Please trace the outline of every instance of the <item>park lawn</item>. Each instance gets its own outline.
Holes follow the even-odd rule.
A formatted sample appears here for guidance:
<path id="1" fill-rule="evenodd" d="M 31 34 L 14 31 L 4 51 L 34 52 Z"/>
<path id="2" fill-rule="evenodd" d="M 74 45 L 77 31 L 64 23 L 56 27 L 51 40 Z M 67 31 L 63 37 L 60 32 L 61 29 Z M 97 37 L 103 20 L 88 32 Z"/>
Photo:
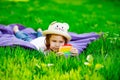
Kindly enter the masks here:
<path id="1" fill-rule="evenodd" d="M 31 27 L 36 30 L 40 27 L 44 30 L 47 29 L 48 25 L 53 21 L 66 22 L 70 25 L 70 31 L 78 33 L 95 32 L 99 33 L 104 31 L 104 35 L 99 39 L 91 43 L 84 52 L 83 52 L 77 57 L 68 58 L 55 56 L 55 54 L 51 52 L 51 54 L 47 56 L 44 56 L 43 53 L 34 50 L 28 49 L 23 48 L 19 46 L 9 47 L 0 47 L 0 80 L 54 80 L 87 80 L 119 80 L 120 68 L 119 69 L 120 63 L 120 54 L 119 56 L 120 48 L 120 11 L 119 13 L 120 6 L 120 2 L 117 0 L 114 1 L 110 0 L 103 0 L 99 1 L 93 0 L 60 0 L 34 0 L 36 1 L 29 0 L 25 0 L 21 1 L 17 0 L 1 0 L 0 3 L 0 24 L 8 25 L 9 24 L 18 23 L 26 26 L 27 27 Z M 86 59 L 88 55 L 92 55 L 91 58 L 91 62 L 87 61 Z M 86 61 L 87 65 L 84 64 Z"/>

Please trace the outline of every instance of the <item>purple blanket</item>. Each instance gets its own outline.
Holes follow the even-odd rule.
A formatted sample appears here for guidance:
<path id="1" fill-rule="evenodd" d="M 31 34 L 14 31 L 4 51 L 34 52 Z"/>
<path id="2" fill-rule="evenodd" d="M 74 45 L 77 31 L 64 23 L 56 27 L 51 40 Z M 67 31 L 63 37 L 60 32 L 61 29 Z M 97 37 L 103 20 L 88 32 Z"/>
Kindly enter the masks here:
<path id="1" fill-rule="evenodd" d="M 19 29 L 24 32 L 29 34 L 33 39 L 36 38 L 36 31 L 35 31 L 31 28 L 25 28 L 25 26 L 18 24 L 11 24 L 7 26 L 5 25 L 1 25 L 0 23 L 0 46 L 14 46 L 18 45 L 24 47 L 32 49 L 37 49 L 32 44 L 26 41 L 21 40 L 15 37 L 13 30 L 13 28 L 15 25 L 19 26 Z M 71 35 L 72 39 L 69 43 L 71 44 L 79 50 L 79 54 L 80 53 L 86 48 L 88 44 L 97 39 L 100 37 L 99 35 L 93 32 L 91 33 L 78 34 L 71 32 L 68 33 Z"/>

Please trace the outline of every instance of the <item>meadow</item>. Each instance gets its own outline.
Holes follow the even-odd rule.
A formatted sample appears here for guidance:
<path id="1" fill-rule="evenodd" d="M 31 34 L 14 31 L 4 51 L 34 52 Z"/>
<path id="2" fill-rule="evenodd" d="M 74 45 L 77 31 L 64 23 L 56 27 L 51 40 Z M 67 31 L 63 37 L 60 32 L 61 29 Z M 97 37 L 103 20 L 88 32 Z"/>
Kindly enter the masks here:
<path id="1" fill-rule="evenodd" d="M 44 30 L 47 29 L 48 25 L 53 21 L 66 22 L 70 25 L 70 29 L 69 31 L 78 33 L 80 34 L 85 33 L 94 32 L 98 33 L 103 32 L 104 34 L 101 38 L 95 41 L 88 45 L 87 49 L 82 52 L 78 57 L 70 57 L 66 58 L 63 56 L 59 57 L 52 53 L 52 51 L 50 55 L 46 56 L 42 53 L 35 50 L 27 49 L 24 48 L 19 46 L 9 47 L 11 46 L 4 47 L 0 47 L 0 80 L 119 80 L 120 78 L 119 74 L 120 74 L 120 40 L 120 1 L 118 0 L 0 0 L 0 24 L 8 25 L 11 24 L 16 23 L 21 24 L 27 27 L 30 27 L 36 30 L 40 27 Z"/>

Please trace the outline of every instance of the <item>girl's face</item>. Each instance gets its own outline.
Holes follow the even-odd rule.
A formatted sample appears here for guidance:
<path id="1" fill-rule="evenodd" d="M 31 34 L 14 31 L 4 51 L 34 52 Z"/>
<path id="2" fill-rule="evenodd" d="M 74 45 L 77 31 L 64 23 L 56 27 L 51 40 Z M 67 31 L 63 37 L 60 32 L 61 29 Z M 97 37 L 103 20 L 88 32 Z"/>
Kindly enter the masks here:
<path id="1" fill-rule="evenodd" d="M 55 52 L 58 52 L 60 47 L 61 45 L 62 47 L 65 43 L 65 40 L 63 36 L 59 35 L 58 35 L 54 34 L 56 35 L 51 35 L 50 40 L 50 49 Z"/>

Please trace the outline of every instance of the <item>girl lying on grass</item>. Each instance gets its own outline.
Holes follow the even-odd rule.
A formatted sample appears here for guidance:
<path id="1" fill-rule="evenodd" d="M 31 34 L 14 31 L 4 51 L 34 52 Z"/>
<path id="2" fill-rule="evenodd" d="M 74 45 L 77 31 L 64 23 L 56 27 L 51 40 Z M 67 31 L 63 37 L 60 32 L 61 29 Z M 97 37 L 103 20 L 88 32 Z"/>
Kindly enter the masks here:
<path id="1" fill-rule="evenodd" d="M 24 33 L 21 31 L 20 31 L 18 26 L 15 26 L 13 29 L 14 32 L 16 37 L 25 41 L 28 41 L 36 47 L 36 49 L 41 51 L 45 53 L 45 54 L 51 51 L 55 52 L 57 55 L 61 55 L 65 54 L 63 52 L 59 52 L 60 47 L 65 45 L 68 44 L 68 43 L 71 39 L 71 37 L 68 33 L 69 25 L 67 23 L 53 22 L 49 25 L 49 26 L 47 30 L 43 31 L 40 29 L 38 29 L 37 33 L 38 37 L 36 39 L 32 39 L 30 36 L 25 33 Z M 72 46 L 70 49 L 70 55 L 73 56 L 77 56 L 78 54 L 78 49 Z"/>

